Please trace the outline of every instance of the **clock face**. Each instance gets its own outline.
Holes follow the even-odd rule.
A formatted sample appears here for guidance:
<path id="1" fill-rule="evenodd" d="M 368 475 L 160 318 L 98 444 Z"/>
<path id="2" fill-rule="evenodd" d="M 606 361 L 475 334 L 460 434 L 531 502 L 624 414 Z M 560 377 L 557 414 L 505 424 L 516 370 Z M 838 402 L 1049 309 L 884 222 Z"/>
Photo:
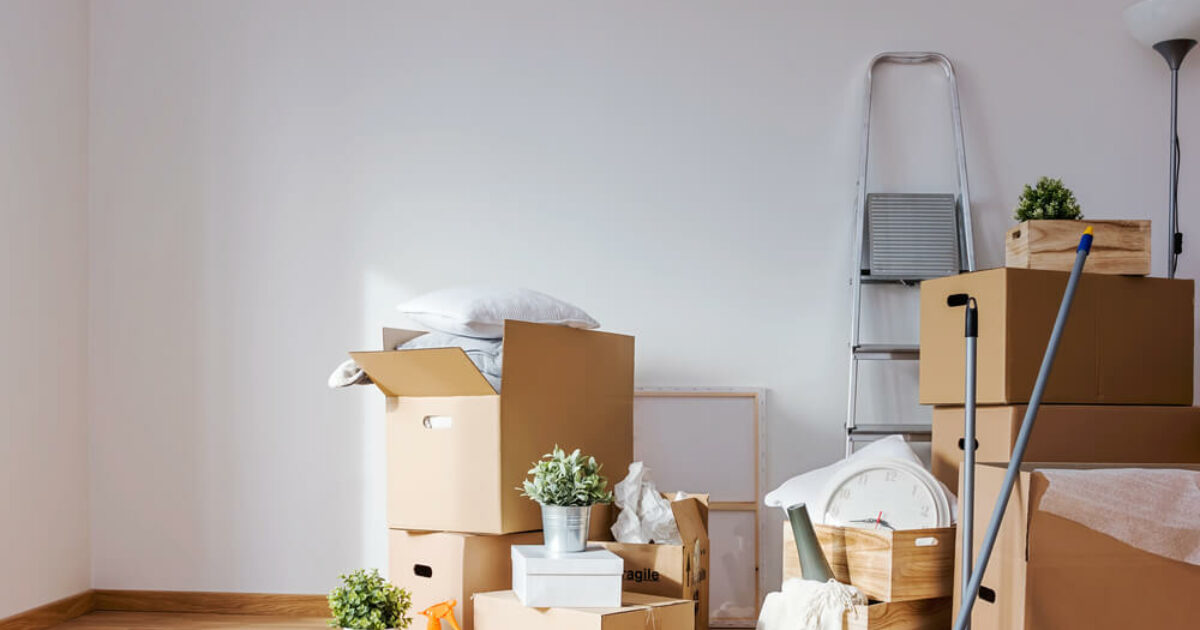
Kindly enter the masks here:
<path id="1" fill-rule="evenodd" d="M 897 460 L 870 464 L 846 470 L 831 480 L 823 513 L 824 524 L 870 528 L 883 527 L 898 530 L 949 526 L 949 509 L 945 497 L 923 469 L 908 462 Z"/>

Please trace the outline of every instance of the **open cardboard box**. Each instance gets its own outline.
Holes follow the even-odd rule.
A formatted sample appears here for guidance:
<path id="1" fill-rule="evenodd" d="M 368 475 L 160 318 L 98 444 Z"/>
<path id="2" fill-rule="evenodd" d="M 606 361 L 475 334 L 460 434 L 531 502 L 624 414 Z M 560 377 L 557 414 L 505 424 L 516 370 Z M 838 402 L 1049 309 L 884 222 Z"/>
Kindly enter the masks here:
<path id="1" fill-rule="evenodd" d="M 1074 303 L 1043 399 L 1045 403 L 1167 405 L 1191 405 L 1193 400 L 1193 356 L 1194 280 L 1129 277 L 1085 273 L 1080 280 Z M 977 401 L 980 405 L 1028 403 L 1069 274 L 1065 272 L 1002 268 L 923 281 L 920 291 L 920 337 L 919 396 L 921 404 L 963 405 L 965 348 L 963 308 L 947 307 L 946 299 L 950 294 L 967 293 L 976 298 L 979 306 Z"/>
<path id="2" fill-rule="evenodd" d="M 1200 567 L 1140 550 L 1078 523 L 1038 509 L 1049 482 L 1035 470 L 1051 468 L 1095 469 L 1100 468 L 1177 468 L 1200 471 L 1199 465 L 1024 463 L 1008 505 L 972 616 L 972 630 L 1090 630 L 1148 628 L 1198 628 L 1200 623 L 1195 600 L 1200 591 Z M 976 480 L 977 522 L 986 523 L 1002 487 L 1006 464 L 977 464 Z M 982 526 L 975 529 L 974 548 L 977 552 L 987 530 Z M 954 589 L 954 609 L 956 614 L 961 604 L 959 591 Z M 960 569 L 956 563 L 955 585 L 960 582 Z M 963 549 L 960 535 L 955 549 Z"/>
<path id="3" fill-rule="evenodd" d="M 632 428 L 634 340 L 631 336 L 510 320 L 505 322 L 501 393 L 497 393 L 460 348 L 443 348 L 349 353 L 387 397 L 387 519 L 389 528 L 499 534 L 541 529 L 540 507 L 517 490 L 532 464 L 557 444 L 566 449 L 580 448 L 610 470 L 624 470 L 632 460 Z M 389 349 L 425 333 L 385 328 L 384 347 Z"/>
<path id="4" fill-rule="evenodd" d="M 1200 463 L 1200 408 L 1170 406 L 1087 405 L 1042 405 L 1026 453 L 1026 460 L 1044 462 L 1082 462 Z M 1027 405 L 979 407 L 976 414 L 977 461 L 1004 462 L 1009 460 L 1026 411 Z M 932 415 L 932 447 L 931 470 L 934 476 L 951 488 L 957 487 L 960 465 L 962 461 L 963 407 L 936 407 Z"/>
<path id="5" fill-rule="evenodd" d="M 624 591 L 696 601 L 696 628 L 708 628 L 709 617 L 709 578 L 708 495 L 692 494 L 686 498 L 671 502 L 671 507 L 683 541 L 682 545 L 621 543 L 603 540 L 594 541 L 622 558 L 625 564 L 623 587 Z M 663 497 L 671 499 L 675 494 L 663 492 Z"/>

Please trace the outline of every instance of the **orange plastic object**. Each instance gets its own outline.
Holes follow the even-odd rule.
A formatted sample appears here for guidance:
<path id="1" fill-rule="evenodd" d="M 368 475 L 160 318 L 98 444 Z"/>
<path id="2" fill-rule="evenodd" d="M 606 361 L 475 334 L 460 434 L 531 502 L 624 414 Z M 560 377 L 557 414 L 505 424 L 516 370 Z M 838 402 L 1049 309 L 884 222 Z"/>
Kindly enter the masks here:
<path id="1" fill-rule="evenodd" d="M 442 630 L 442 620 L 448 621 L 453 630 L 461 630 L 461 629 L 454 615 L 453 609 L 457 604 L 457 600 L 449 600 L 430 607 L 418 613 L 425 616 L 429 619 L 427 627 L 427 630 Z"/>

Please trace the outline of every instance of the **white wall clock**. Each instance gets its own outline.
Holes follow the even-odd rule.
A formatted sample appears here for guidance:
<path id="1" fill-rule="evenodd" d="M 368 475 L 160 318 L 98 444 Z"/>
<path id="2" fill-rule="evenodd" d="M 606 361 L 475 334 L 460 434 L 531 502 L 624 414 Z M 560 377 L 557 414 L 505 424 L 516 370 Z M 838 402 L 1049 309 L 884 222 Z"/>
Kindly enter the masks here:
<path id="1" fill-rule="evenodd" d="M 920 465 L 901 459 L 873 459 L 865 461 L 849 463 L 832 477 L 825 488 L 823 508 L 816 512 L 826 525 L 863 527 L 885 527 L 895 530 L 947 527 L 951 525 L 951 509 L 949 501 L 934 477 Z"/>

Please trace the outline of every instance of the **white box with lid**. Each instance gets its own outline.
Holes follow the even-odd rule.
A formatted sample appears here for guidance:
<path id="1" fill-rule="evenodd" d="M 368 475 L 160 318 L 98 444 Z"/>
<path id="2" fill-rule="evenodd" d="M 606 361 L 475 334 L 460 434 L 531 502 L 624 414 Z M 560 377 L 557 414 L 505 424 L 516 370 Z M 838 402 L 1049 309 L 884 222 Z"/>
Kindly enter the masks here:
<path id="1" fill-rule="evenodd" d="M 624 562 L 618 555 L 599 547 L 590 547 L 583 552 L 554 554 L 541 545 L 513 545 L 511 549 L 514 591 L 523 605 L 529 607 L 620 608 Z"/>

